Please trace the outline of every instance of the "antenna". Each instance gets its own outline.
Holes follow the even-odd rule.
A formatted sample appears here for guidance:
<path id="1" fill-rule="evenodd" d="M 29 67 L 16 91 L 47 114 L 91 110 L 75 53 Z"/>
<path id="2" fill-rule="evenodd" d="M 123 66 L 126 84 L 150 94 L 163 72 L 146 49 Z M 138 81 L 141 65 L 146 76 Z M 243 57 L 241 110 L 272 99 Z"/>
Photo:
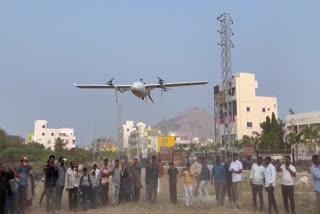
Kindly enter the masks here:
<path id="1" fill-rule="evenodd" d="M 217 18 L 220 23 L 220 29 L 218 32 L 220 35 L 220 43 L 218 43 L 221 47 L 221 61 L 222 75 L 223 83 L 222 81 L 223 93 L 221 94 L 219 93 L 218 106 L 222 115 L 220 115 L 220 121 L 215 121 L 220 123 L 224 122 L 224 131 L 222 139 L 222 144 L 230 150 L 231 146 L 233 151 L 234 149 L 235 136 L 234 129 L 234 121 L 235 123 L 232 98 L 233 94 L 232 89 L 232 82 L 233 76 L 232 78 L 231 50 L 234 46 L 231 37 L 234 35 L 231 28 L 233 21 L 229 13 L 224 13 Z M 224 97 L 219 97 L 222 95 Z M 219 116 L 217 119 L 219 120 Z"/>

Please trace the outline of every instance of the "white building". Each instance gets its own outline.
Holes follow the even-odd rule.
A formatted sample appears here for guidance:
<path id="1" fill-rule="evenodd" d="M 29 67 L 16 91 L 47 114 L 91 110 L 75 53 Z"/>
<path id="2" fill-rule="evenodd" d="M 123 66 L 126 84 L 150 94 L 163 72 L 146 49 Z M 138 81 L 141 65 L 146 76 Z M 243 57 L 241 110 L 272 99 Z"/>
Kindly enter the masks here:
<path id="1" fill-rule="evenodd" d="M 35 126 L 33 136 L 33 142 L 36 142 L 43 145 L 47 149 L 55 150 L 55 142 L 57 138 L 61 138 L 66 144 L 65 148 L 67 149 L 71 149 L 76 147 L 76 137 L 74 134 L 74 129 L 68 128 L 64 128 L 54 129 L 48 128 L 48 122 L 45 120 L 39 120 L 35 121 Z"/>
<path id="2" fill-rule="evenodd" d="M 320 127 L 320 112 L 307 112 L 309 113 L 294 114 L 288 115 L 286 118 L 286 124 L 285 122 L 286 130 L 286 135 L 289 135 L 291 132 L 300 133 L 306 128 L 309 127 L 315 128 L 313 127 Z M 298 144 L 296 145 L 292 145 L 292 148 L 295 149 L 296 159 L 297 160 L 301 159 L 308 160 L 310 159 L 310 154 L 307 153 L 307 149 L 304 144 Z M 319 153 L 319 147 L 318 143 L 313 143 L 313 145 L 315 145 L 314 151 L 315 153 Z"/>
<path id="3" fill-rule="evenodd" d="M 286 132 L 289 133 L 293 131 L 297 133 L 299 133 L 305 129 L 305 128 L 310 126 L 313 127 L 320 127 L 320 112 L 308 112 L 310 113 L 294 114 L 288 115 L 286 118 Z"/>
<path id="4" fill-rule="evenodd" d="M 129 139 L 132 132 L 136 130 L 136 129 L 135 125 L 133 121 L 126 121 L 126 123 L 122 126 L 121 131 L 122 142 L 120 148 L 121 151 L 125 151 L 124 150 L 129 148 Z"/>
<path id="5" fill-rule="evenodd" d="M 229 118 L 232 125 L 231 135 L 236 140 L 241 140 L 244 135 L 251 136 L 253 132 L 261 132 L 260 124 L 264 122 L 267 116 L 271 117 L 273 112 L 278 119 L 278 114 L 277 97 L 267 97 L 257 96 L 256 92 L 258 87 L 258 82 L 255 78 L 255 74 L 245 73 L 239 73 L 234 75 L 231 84 L 230 92 L 231 96 L 231 101 L 233 109 L 233 118 Z M 226 105 L 225 94 L 223 86 L 214 86 L 215 114 L 216 125 L 215 129 L 217 142 L 223 142 L 225 138 L 227 128 L 226 119 L 227 112 L 223 112 L 222 107 Z"/>

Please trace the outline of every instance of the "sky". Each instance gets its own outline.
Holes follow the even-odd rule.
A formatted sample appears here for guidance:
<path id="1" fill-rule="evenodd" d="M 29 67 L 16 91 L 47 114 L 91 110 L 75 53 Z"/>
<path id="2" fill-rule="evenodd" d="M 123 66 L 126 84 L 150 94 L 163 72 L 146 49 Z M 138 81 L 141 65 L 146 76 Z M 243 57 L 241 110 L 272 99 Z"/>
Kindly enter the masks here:
<path id="1" fill-rule="evenodd" d="M 276 1 L 256 1 L 172 0 L 152 1 L 146 0 L 96 1 L 73 0 L 65 1 L 30 1 L 0 1 L 0 126 L 10 133 L 26 137 L 27 133 L 33 131 L 35 119 L 47 119 L 51 128 L 70 127 L 75 128 L 79 144 L 86 144 L 95 136 L 116 135 L 117 108 L 114 91 L 96 90 L 89 91 L 76 89 L 72 83 L 105 83 L 111 78 L 115 78 L 114 84 L 130 84 L 141 79 L 148 83 L 157 82 L 158 76 L 169 82 L 179 81 L 210 80 L 209 85 L 176 89 L 165 93 L 162 101 L 159 90 L 152 93 L 155 104 L 146 103 L 129 93 L 119 95 L 122 112 L 121 121 L 129 120 L 140 121 L 153 125 L 162 120 L 193 107 L 199 107 L 208 111 L 213 102 L 213 87 L 221 82 L 221 63 L 217 17 L 224 12 L 230 13 L 234 21 L 232 28 L 234 32 L 233 41 L 235 46 L 232 52 L 232 73 L 245 72 L 255 73 L 259 84 L 258 94 L 264 96 L 278 96 L 279 117 L 284 119 L 290 107 L 298 113 L 320 110 L 319 87 L 320 74 L 319 70 L 320 30 L 318 22 L 320 18 L 320 1 Z"/>

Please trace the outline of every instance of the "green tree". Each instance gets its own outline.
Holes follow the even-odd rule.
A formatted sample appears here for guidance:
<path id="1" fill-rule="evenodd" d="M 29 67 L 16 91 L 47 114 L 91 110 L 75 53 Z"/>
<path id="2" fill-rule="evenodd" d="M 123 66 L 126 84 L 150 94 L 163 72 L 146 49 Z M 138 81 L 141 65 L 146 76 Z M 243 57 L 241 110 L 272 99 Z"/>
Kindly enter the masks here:
<path id="1" fill-rule="evenodd" d="M 281 120 L 277 120 L 275 115 L 273 112 L 271 119 L 268 115 L 265 122 L 262 123 L 260 127 L 262 128 L 261 137 L 259 148 L 259 149 L 271 151 L 269 150 L 279 150 L 284 148 L 284 124 Z"/>
<path id="2" fill-rule="evenodd" d="M 306 147 L 307 150 L 309 154 L 313 154 L 314 152 L 314 148 L 319 141 L 320 137 L 320 129 L 319 127 L 315 127 L 307 126 L 302 132 L 302 136 L 303 142 Z"/>

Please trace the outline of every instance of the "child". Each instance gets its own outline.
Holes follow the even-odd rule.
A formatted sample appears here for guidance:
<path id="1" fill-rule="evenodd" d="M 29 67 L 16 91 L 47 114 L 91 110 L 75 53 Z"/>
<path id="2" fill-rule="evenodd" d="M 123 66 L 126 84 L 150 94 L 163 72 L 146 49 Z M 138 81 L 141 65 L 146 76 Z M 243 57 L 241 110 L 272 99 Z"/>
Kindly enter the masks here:
<path id="1" fill-rule="evenodd" d="M 169 179 L 169 183 L 170 201 L 171 203 L 176 204 L 177 202 L 177 177 L 178 171 L 176 167 L 175 167 L 173 162 L 170 162 L 169 165 L 170 168 L 168 170 Z"/>
<path id="2" fill-rule="evenodd" d="M 192 206 L 192 202 L 193 186 L 193 179 L 195 175 L 190 169 L 190 163 L 187 163 L 186 167 L 187 168 L 183 169 L 182 174 L 184 183 L 184 187 L 185 195 L 186 205 L 187 207 Z"/>
<path id="3" fill-rule="evenodd" d="M 92 196 L 91 205 L 93 209 L 97 209 L 98 200 L 98 196 L 100 185 L 99 177 L 97 176 L 95 171 L 92 171 L 92 174 L 90 179 L 91 181 L 91 190 Z"/>
<path id="4" fill-rule="evenodd" d="M 87 173 L 87 168 L 83 168 L 83 174 L 80 179 L 80 186 L 82 194 L 83 211 L 87 211 L 88 210 L 88 206 L 87 204 L 88 200 L 88 196 L 90 187 L 90 183 L 91 183 L 89 175 Z"/>

